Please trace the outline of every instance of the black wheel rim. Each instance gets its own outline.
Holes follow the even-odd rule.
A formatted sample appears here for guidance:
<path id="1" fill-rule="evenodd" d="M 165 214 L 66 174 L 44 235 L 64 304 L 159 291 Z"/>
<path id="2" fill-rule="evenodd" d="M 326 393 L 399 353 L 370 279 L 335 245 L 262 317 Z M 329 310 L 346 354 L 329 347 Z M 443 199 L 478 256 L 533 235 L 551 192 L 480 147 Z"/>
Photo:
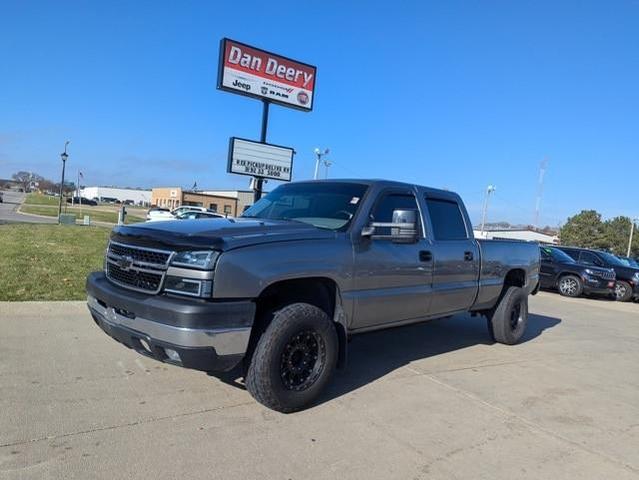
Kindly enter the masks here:
<path id="1" fill-rule="evenodd" d="M 523 320 L 522 313 L 522 306 L 520 302 L 519 302 L 513 306 L 510 313 L 510 325 L 511 331 L 515 331 L 519 326 Z"/>
<path id="2" fill-rule="evenodd" d="M 302 391 L 308 389 L 316 382 L 324 367 L 326 355 L 326 348 L 324 340 L 317 332 L 311 330 L 307 330 L 298 333 L 291 337 L 285 346 L 281 357 L 280 372 L 283 384 L 286 389 L 296 391 Z"/>

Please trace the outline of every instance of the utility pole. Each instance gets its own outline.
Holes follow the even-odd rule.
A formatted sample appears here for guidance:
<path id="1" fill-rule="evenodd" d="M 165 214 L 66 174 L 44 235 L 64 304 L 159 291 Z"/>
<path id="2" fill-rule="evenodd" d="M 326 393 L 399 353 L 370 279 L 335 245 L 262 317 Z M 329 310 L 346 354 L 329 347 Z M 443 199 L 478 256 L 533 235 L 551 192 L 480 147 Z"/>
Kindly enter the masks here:
<path id="1" fill-rule="evenodd" d="M 62 203 L 64 183 L 65 171 L 65 165 L 68 158 L 67 147 L 70 141 L 65 141 L 64 151 L 61 155 L 62 163 L 63 163 L 61 181 L 59 195 L 60 195 L 59 200 L 58 223 L 60 223 L 60 217 L 62 210 Z"/>
<path id="2" fill-rule="evenodd" d="M 314 152 L 316 155 L 316 162 L 315 166 L 314 179 L 317 180 L 319 175 L 319 170 L 322 157 L 329 154 L 330 150 L 327 148 L 323 151 L 319 148 L 315 148 Z"/>
<path id="3" fill-rule="evenodd" d="M 628 246 L 627 253 L 626 257 L 630 257 L 631 253 L 631 249 L 633 237 L 635 222 L 639 220 L 639 218 L 633 218 L 635 219 L 631 219 L 631 228 Z"/>
<path id="4" fill-rule="evenodd" d="M 488 185 L 485 196 L 483 208 L 480 236 L 483 237 L 488 206 L 489 197 L 491 193 L 493 193 L 496 189 L 497 188 L 493 185 Z"/>

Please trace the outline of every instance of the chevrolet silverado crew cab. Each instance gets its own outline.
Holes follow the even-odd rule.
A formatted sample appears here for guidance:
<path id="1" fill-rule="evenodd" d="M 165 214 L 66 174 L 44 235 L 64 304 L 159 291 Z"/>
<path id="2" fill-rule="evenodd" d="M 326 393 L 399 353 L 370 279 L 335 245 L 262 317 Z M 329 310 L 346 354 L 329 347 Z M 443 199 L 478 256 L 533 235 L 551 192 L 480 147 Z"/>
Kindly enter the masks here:
<path id="1" fill-rule="evenodd" d="M 468 312 L 486 317 L 489 335 L 499 343 L 516 344 L 524 333 L 528 315 L 528 295 L 537 291 L 540 263 L 538 244 L 514 241 L 475 240 L 469 217 L 459 195 L 450 192 L 390 181 L 341 180 L 290 183 L 280 186 L 253 205 L 240 218 L 157 222 L 114 227 L 107 247 L 104 271 L 91 273 L 87 280 L 88 306 L 95 322 L 110 336 L 138 352 L 164 362 L 211 372 L 241 369 L 245 385 L 255 399 L 270 408 L 286 413 L 301 409 L 316 399 L 331 377 L 335 368 L 346 363 L 348 340 L 352 335 Z"/>

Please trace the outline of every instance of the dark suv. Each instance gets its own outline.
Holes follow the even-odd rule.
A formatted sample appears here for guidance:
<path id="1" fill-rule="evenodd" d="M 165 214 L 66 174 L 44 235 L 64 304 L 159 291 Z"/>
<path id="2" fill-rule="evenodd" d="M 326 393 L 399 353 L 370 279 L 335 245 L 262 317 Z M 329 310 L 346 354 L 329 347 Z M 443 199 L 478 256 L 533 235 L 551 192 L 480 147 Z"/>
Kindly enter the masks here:
<path id="1" fill-rule="evenodd" d="M 546 289 L 557 289 L 562 296 L 577 297 L 582 294 L 594 294 L 610 296 L 614 295 L 615 281 L 615 273 L 613 269 L 579 264 L 571 257 L 557 248 L 545 246 L 540 246 L 541 263 L 540 270 L 540 287 Z"/>
<path id="2" fill-rule="evenodd" d="M 627 302 L 634 298 L 639 297 L 639 269 L 630 267 L 626 265 L 614 255 L 606 252 L 584 248 L 559 246 L 558 248 L 570 256 L 578 262 L 584 265 L 611 268 L 615 271 L 616 277 L 615 292 L 615 296 L 618 301 Z"/>

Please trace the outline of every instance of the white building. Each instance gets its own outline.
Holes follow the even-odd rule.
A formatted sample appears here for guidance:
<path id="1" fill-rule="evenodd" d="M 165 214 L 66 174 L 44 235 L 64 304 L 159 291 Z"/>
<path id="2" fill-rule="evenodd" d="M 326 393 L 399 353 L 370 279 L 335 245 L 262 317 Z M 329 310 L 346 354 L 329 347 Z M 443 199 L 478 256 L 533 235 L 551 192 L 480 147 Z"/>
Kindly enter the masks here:
<path id="1" fill-rule="evenodd" d="M 147 206 L 151 204 L 151 190 L 132 189 L 128 188 L 102 187 L 95 186 L 93 187 L 85 187 L 80 190 L 80 194 L 83 198 L 92 199 L 96 199 L 100 201 L 104 199 L 115 199 L 121 202 L 131 201 L 136 205 L 140 205 Z"/>
<path id="2" fill-rule="evenodd" d="M 529 229 L 512 229 L 494 230 L 486 230 L 482 233 L 478 230 L 474 230 L 474 234 L 475 238 L 493 239 L 497 240 L 499 239 L 516 240 L 537 242 L 543 244 L 559 244 L 559 239 L 557 235 L 551 235 L 533 230 Z"/>

